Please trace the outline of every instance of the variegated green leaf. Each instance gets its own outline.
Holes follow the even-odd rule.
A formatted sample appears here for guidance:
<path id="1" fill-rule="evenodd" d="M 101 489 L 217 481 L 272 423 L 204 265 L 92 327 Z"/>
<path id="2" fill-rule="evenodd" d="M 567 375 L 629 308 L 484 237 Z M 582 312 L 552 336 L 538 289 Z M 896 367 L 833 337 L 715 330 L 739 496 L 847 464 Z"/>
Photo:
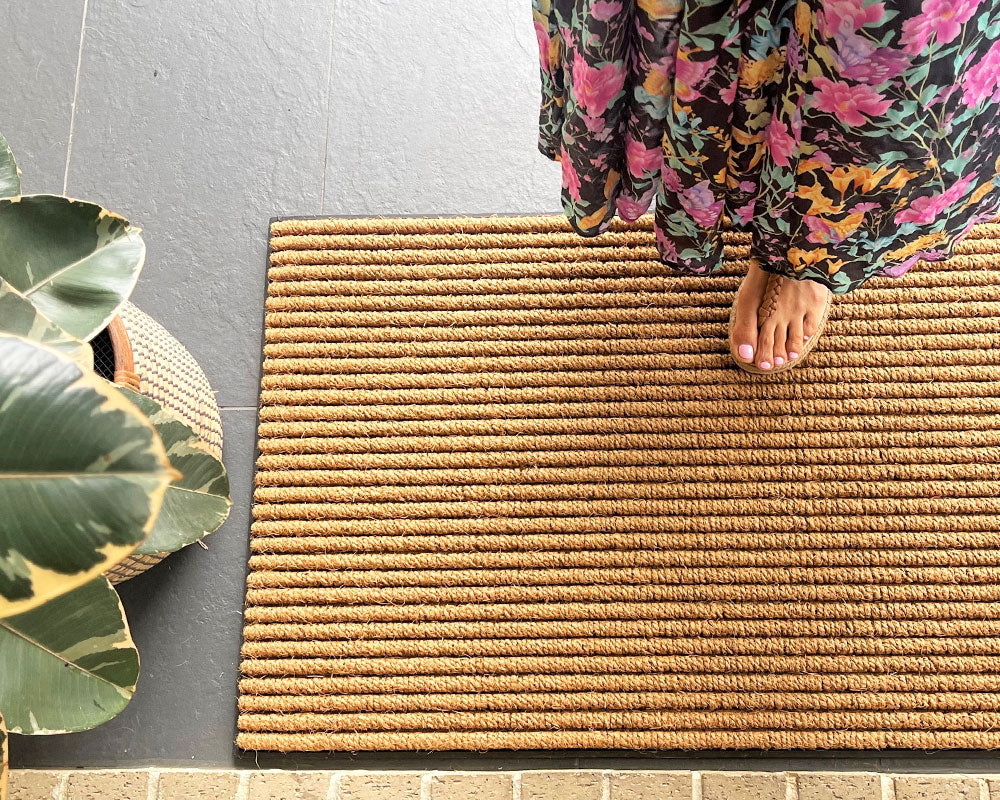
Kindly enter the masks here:
<path id="1" fill-rule="evenodd" d="M 139 661 L 118 596 L 105 577 L 99 577 L 32 610 L 0 621 L 0 710 L 11 733 L 46 734 L 86 730 L 107 721 L 122 711 L 132 698 L 139 673 Z"/>
<path id="2" fill-rule="evenodd" d="M 231 504 L 229 496 L 229 483 L 225 467 L 208 449 L 197 434 L 173 412 L 160 406 L 155 400 L 120 386 L 120 391 L 145 413 L 156 429 L 165 448 L 172 467 L 183 476 L 168 487 L 158 519 L 151 534 L 138 548 L 137 553 L 149 554 L 173 552 L 217 530 L 228 516 Z"/>
<path id="3" fill-rule="evenodd" d="M 177 476 L 150 421 L 112 386 L 55 351 L 17 337 L 0 335 L 0 618 L 20 613 L 85 583 L 130 554 L 153 528 L 168 483 Z"/>
<path id="4" fill-rule="evenodd" d="M 82 368 L 86 370 L 93 370 L 93 352 L 89 344 L 71 336 L 48 319 L 23 296 L 0 277 L 0 333 L 8 333 L 46 345 L 69 357 Z"/>
<path id="5" fill-rule="evenodd" d="M 8 757 L 7 738 L 7 733 L 2 715 L 0 715 L 0 800 L 7 800 Z"/>
<path id="6" fill-rule="evenodd" d="M 4 137 L 0 134 L 0 198 L 12 197 L 20 194 L 20 185 L 19 174 L 14 157 Z"/>
<path id="7" fill-rule="evenodd" d="M 25 296 L 48 318 L 77 338 L 88 341 L 108 324 L 133 289 L 144 261 L 145 247 L 138 230 L 121 217 L 94 204 L 51 195 L 31 195 L 0 200 L 0 276 Z"/>

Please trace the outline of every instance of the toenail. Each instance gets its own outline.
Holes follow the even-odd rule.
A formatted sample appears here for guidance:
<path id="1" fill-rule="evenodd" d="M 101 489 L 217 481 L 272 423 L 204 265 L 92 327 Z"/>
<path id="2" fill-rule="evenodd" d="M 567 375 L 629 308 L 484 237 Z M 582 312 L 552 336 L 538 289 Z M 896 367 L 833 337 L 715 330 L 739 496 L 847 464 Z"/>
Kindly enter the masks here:
<path id="1" fill-rule="evenodd" d="M 764 370 L 768 370 L 771 368 L 771 364 L 766 361 L 764 361 L 759 364 L 760 369 Z"/>
<path id="2" fill-rule="evenodd" d="M 794 360 L 798 358 L 798 353 L 796 352 L 790 352 L 788 357 L 792 360 Z"/>
<path id="3" fill-rule="evenodd" d="M 738 351 L 741 358 L 746 361 L 751 361 L 754 354 L 753 347 L 747 344 L 739 345 L 739 349 Z"/>
<path id="4" fill-rule="evenodd" d="M 775 359 L 775 366 L 780 366 L 784 364 L 784 359 L 780 356 L 776 356 Z"/>

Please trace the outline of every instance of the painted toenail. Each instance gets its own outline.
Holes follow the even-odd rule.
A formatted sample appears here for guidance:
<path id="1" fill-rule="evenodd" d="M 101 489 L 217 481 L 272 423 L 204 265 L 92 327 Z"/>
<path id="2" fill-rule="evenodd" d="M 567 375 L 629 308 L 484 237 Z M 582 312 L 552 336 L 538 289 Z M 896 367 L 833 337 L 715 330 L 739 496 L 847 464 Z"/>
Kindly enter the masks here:
<path id="1" fill-rule="evenodd" d="M 792 360 L 794 360 L 798 358 L 798 353 L 796 352 L 790 352 L 788 357 Z"/>
<path id="2" fill-rule="evenodd" d="M 776 356 L 775 359 L 775 366 L 780 366 L 784 364 L 784 359 L 780 356 Z"/>
<path id="3" fill-rule="evenodd" d="M 768 370 L 771 368 L 771 364 L 766 361 L 764 361 L 759 364 L 760 369 L 764 370 Z"/>
<path id="4" fill-rule="evenodd" d="M 739 351 L 740 358 L 746 361 L 752 361 L 754 353 L 753 347 L 747 344 L 739 345 Z"/>

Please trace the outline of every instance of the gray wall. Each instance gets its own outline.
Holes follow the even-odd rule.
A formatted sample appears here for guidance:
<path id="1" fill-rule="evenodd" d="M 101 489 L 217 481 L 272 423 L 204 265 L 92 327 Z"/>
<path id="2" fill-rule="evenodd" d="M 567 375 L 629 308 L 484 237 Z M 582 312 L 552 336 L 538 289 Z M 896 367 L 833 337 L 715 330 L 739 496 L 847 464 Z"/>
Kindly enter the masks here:
<path id="1" fill-rule="evenodd" d="M 151 765 L 165 766 L 304 765 L 459 767 L 649 765 L 651 753 L 385 754 L 286 757 L 235 751 L 235 700 L 252 468 L 267 225 L 270 217 L 284 215 L 502 213 L 558 210 L 559 169 L 536 153 L 536 45 L 527 0 L 455 3 L 435 0 L 9 0 L 0 4 L 0 30 L 5 31 L 0 82 L 6 89 L 0 124 L 23 169 L 25 192 L 57 192 L 101 202 L 144 227 L 149 256 L 134 301 L 164 324 L 195 354 L 211 380 L 222 408 L 234 503 L 231 519 L 202 547 L 190 547 L 120 589 L 144 664 L 138 692 L 126 712 L 96 731 L 59 737 L 14 738 L 10 747 L 14 766 Z M 712 758 L 670 753 L 670 766 L 746 766 L 996 770 L 995 762 L 973 755 L 907 755 L 856 754 L 838 761 L 806 754 L 746 754 Z"/>

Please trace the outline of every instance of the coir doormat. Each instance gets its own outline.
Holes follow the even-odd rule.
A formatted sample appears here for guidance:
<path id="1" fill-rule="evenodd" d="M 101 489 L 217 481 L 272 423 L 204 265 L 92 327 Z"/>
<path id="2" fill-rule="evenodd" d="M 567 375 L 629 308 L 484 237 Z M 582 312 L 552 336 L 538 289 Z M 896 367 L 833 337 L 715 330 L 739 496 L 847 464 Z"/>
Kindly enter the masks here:
<path id="1" fill-rule="evenodd" d="M 805 365 L 781 376 L 751 377 L 732 365 L 725 340 L 728 311 L 747 253 L 746 240 L 731 236 L 725 275 L 681 278 L 656 260 L 649 221 L 586 241 L 576 237 L 560 217 L 288 220 L 272 224 L 255 501 L 237 744 L 262 750 L 361 750 L 539 748 L 985 748 L 1000 745 L 1000 224 L 981 226 L 945 261 L 894 280 L 879 280 L 835 304 L 827 334 Z"/>

